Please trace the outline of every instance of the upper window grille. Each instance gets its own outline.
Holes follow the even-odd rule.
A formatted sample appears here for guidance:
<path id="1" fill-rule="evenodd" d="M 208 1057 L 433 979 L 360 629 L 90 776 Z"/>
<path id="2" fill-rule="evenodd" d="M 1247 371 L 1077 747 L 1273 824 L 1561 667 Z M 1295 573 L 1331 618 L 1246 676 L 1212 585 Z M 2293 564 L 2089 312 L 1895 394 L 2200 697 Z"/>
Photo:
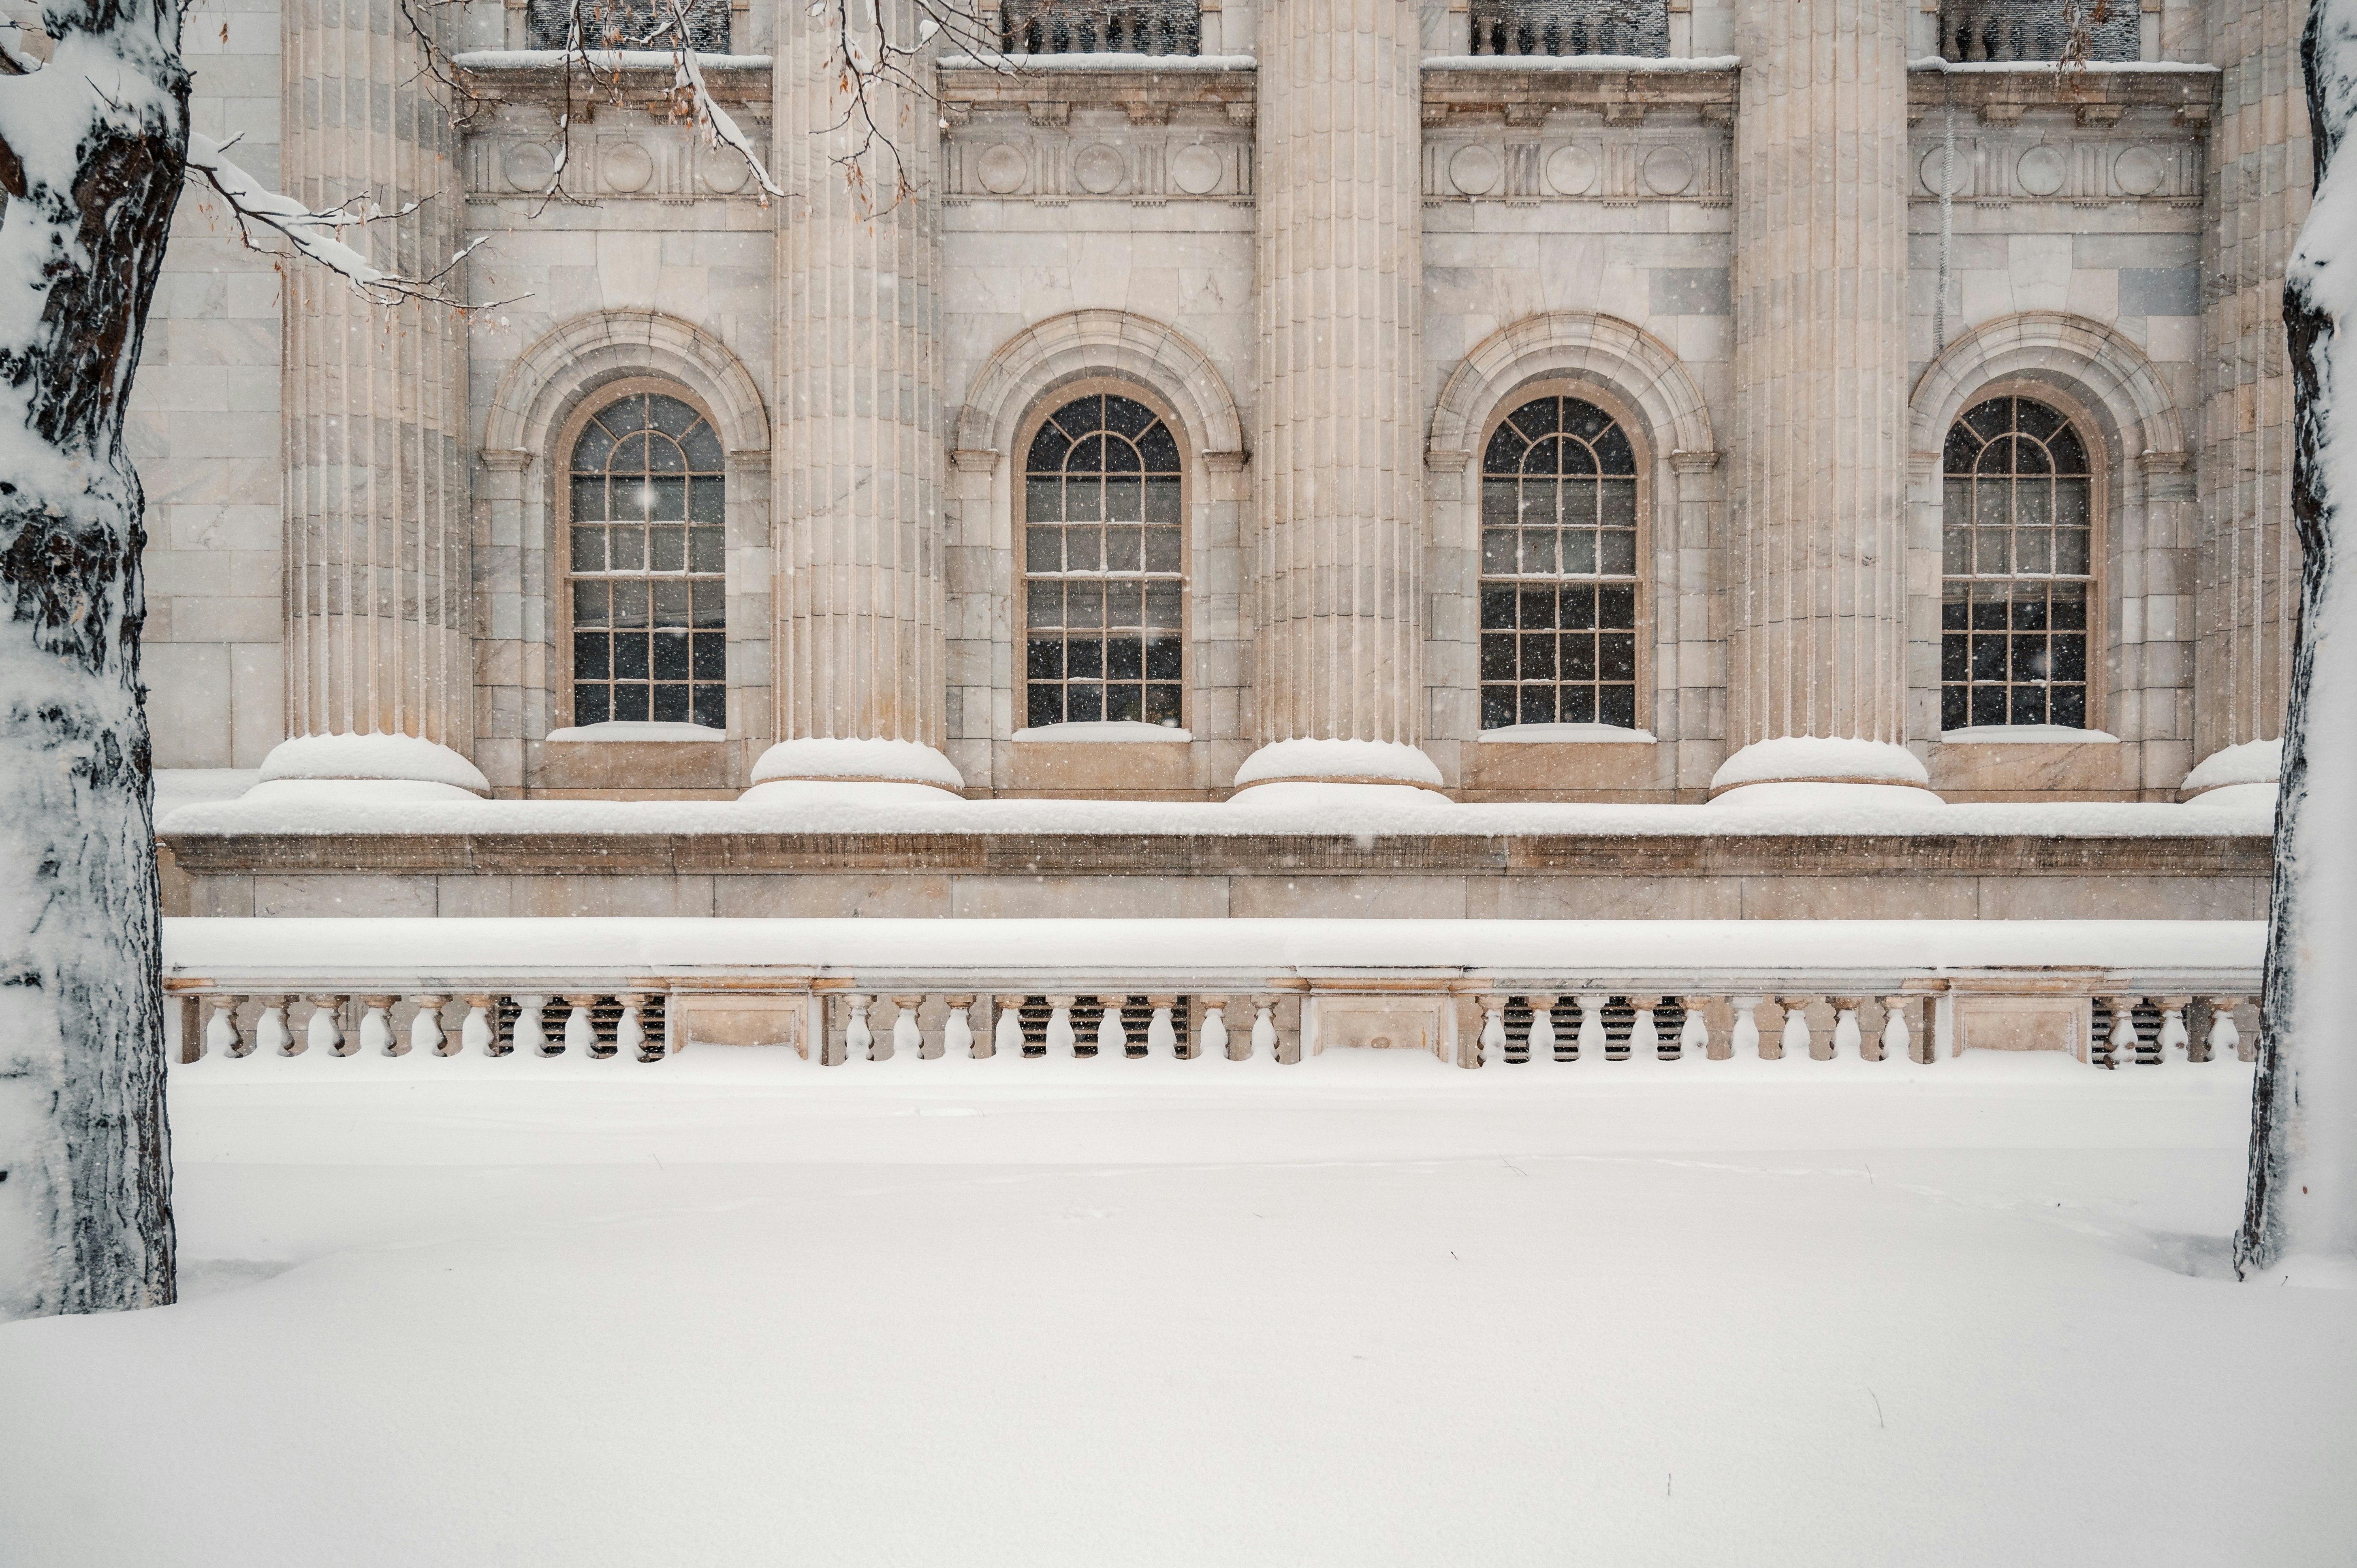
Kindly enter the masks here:
<path id="1" fill-rule="evenodd" d="M 1617 55 L 1661 58 L 1669 54 L 1669 30 L 1666 0 L 1473 0 L 1470 15 L 1472 53 L 1479 55 L 1548 56 Z"/>
<path id="2" fill-rule="evenodd" d="M 569 488 L 569 570 L 572 611 L 573 723 L 585 725 L 612 720 L 684 722 L 726 728 L 725 513 L 722 446 L 707 420 L 678 398 L 644 392 L 630 394 L 598 411 L 574 443 Z"/>
<path id="3" fill-rule="evenodd" d="M 1128 720 L 1174 726 L 1182 723 L 1181 464 L 1177 442 L 1163 418 L 1138 401 L 1114 394 L 1092 394 L 1063 405 L 1041 425 L 1029 448 L 1024 494 L 1027 717 L 1031 727 L 1072 722 Z"/>
<path id="4" fill-rule="evenodd" d="M 1200 48 L 1200 5 L 1194 0 L 1005 0 L 998 10 L 1001 47 L 1013 55 L 1117 52 L 1150 55 L 1197 55 Z"/>
<path id="5" fill-rule="evenodd" d="M 585 47 L 593 50 L 673 48 L 680 40 L 678 22 L 670 0 L 577 0 Z M 687 45 L 701 52 L 726 53 L 729 50 L 731 9 L 726 0 L 687 0 Z M 567 48 L 576 0 L 529 0 L 526 12 L 530 48 L 541 49 Z"/>
<path id="6" fill-rule="evenodd" d="M 1632 728 L 1637 726 L 1638 464 L 1631 441 L 1610 413 L 1576 397 L 1546 396 L 1523 403 L 1498 426 L 1487 444 L 1482 464 L 1480 683 L 1482 729 L 1523 724 L 1598 723 Z"/>
<path id="7" fill-rule="evenodd" d="M 2070 53 L 2074 33 L 2083 37 L 2085 49 L 2075 57 L 2094 61 L 2133 61 L 2141 58 L 2141 6 L 2137 0 L 1944 0 L 1939 16 L 1941 54 L 1950 61 L 2058 61 Z"/>
<path id="8" fill-rule="evenodd" d="M 2028 398 L 2001 396 L 1976 404 L 1951 430 L 1944 447 L 1942 728 L 1953 730 L 1979 725 L 2035 725 L 2086 728 L 2089 714 L 2088 635 L 2093 581 L 2093 479 L 2083 441 L 2060 413 Z"/>

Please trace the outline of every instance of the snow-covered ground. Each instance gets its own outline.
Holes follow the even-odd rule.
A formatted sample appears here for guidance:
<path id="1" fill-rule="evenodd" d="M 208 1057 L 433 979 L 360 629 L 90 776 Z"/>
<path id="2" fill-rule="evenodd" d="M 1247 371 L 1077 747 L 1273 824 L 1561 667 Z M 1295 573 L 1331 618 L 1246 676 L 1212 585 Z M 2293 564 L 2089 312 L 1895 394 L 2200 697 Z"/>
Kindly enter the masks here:
<path id="1" fill-rule="evenodd" d="M 919 1062 L 814 1069 L 783 1053 L 702 1049 L 660 1064 L 248 1058 L 173 1069 L 184 1303 L 149 1314 L 0 1326 L 0 1561 L 11 1564 L 915 1564 L 1961 1563 L 2319 1564 L 2357 1557 L 2357 1295 L 2233 1283 L 2222 1265 L 2238 1205 L 2250 1069 L 2229 1062 L 2104 1071 L 2054 1058 L 1878 1063 L 1577 1064 L 1468 1073 L 1409 1054 L 1331 1052 L 1308 1063 Z"/>

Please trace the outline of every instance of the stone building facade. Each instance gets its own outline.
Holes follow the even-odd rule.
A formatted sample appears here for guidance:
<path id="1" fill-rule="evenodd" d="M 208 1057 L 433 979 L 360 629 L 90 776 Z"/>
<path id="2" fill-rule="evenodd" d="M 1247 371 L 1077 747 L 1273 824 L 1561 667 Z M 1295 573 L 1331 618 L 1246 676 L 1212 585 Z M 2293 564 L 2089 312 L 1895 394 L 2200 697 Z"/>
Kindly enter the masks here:
<path id="1" fill-rule="evenodd" d="M 138 381 L 133 437 L 151 501 L 146 667 L 159 767 L 251 770 L 292 736 L 404 734 L 457 752 L 499 797 L 734 798 L 759 778 L 918 778 L 975 798 L 1070 796 L 1217 801 L 1256 778 L 1411 782 L 1465 801 L 1701 802 L 1732 779 L 1924 781 L 1949 801 L 2173 801 L 2205 757 L 2280 736 L 2296 579 L 2280 272 L 2311 183 L 2297 54 L 2302 0 L 2110 0 L 2085 64 L 2057 70 L 2062 5 L 2021 0 L 1237 0 L 1189 9 L 1035 5 L 983 13 L 1020 57 L 928 59 L 936 95 L 879 104 L 907 195 L 877 149 L 853 153 L 822 18 L 762 0 L 731 10 L 705 72 L 775 173 L 782 198 L 666 113 L 667 67 L 629 62 L 586 82 L 533 54 L 535 11 L 476 3 L 448 19 L 469 98 L 435 87 L 388 0 L 198 0 L 187 28 L 199 125 L 307 201 L 423 202 L 370 242 L 413 268 L 481 237 L 462 272 L 473 312 L 368 306 L 330 278 L 243 247 L 220 211 L 185 201 Z"/>

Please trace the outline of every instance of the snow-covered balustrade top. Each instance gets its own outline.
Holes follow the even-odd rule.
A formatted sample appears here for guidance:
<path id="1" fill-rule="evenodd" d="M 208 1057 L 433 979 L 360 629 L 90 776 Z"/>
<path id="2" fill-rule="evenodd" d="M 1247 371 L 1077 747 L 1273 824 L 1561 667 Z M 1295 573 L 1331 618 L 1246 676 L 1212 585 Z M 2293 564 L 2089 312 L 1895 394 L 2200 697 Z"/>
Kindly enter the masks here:
<path id="1" fill-rule="evenodd" d="M 261 1056 L 573 1058 L 654 1063 L 687 1048 L 781 1048 L 813 1065 L 1037 1058 L 1298 1060 L 1331 1048 L 1426 1050 L 1463 1067 L 1580 1062 L 1654 1064 L 1741 1058 L 1932 1061 L 1971 1048 L 2063 1051 L 2104 1066 L 2249 1056 L 2264 934 L 2257 922 L 2078 922 L 651 919 L 360 919 L 167 920 L 167 972 L 175 1058 L 186 1065 Z"/>

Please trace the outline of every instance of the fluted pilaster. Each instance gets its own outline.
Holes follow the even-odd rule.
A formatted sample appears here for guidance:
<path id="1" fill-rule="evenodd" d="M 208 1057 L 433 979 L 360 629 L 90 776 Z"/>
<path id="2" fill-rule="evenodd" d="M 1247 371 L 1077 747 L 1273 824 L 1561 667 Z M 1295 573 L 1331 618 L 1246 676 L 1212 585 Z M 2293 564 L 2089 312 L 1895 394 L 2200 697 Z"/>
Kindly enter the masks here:
<path id="1" fill-rule="evenodd" d="M 285 328 L 284 396 L 287 728 L 290 736 L 380 733 L 422 737 L 467 754 L 473 746 L 471 521 L 463 456 L 464 328 L 455 312 L 425 304 L 380 306 L 321 267 L 291 263 L 284 269 Z M 288 0 L 283 26 L 283 178 L 285 189 L 316 209 L 366 201 L 389 213 L 417 201 L 413 215 L 346 230 L 343 238 L 382 269 L 418 277 L 438 273 L 459 247 L 464 199 L 448 105 L 399 11 L 371 0 Z M 450 14 L 425 7 L 418 17 L 438 27 Z"/>
<path id="2" fill-rule="evenodd" d="M 1258 740 L 1337 739 L 1413 745 L 1421 734 L 1420 623 L 1421 432 L 1416 381 L 1421 273 L 1420 59 L 1416 7 L 1405 0 L 1275 0 L 1260 19 L 1257 223 L 1260 348 L 1255 453 L 1260 521 L 1256 690 Z"/>
<path id="3" fill-rule="evenodd" d="M 838 18 L 794 4 L 780 8 L 774 144 L 787 196 L 780 204 L 776 495 L 780 512 L 777 599 L 782 660 L 779 682 L 780 738 L 899 739 L 938 748 L 944 739 L 946 614 L 942 506 L 943 446 L 939 376 L 939 251 L 933 219 L 938 109 L 922 100 L 879 86 L 870 113 L 899 155 L 878 142 L 847 164 L 866 134 L 839 91 Z M 918 16 L 909 0 L 878 0 L 877 14 L 896 40 L 913 38 Z M 902 174 L 917 194 L 899 194 Z"/>
<path id="4" fill-rule="evenodd" d="M 1905 740 L 1906 132 L 1905 7 L 1885 0 L 1743 0 L 1738 18 L 1743 76 L 1737 136 L 1737 424 L 1731 499 L 1735 530 L 1730 745 L 1805 736 L 1895 743 Z"/>
<path id="5" fill-rule="evenodd" d="M 2210 7 L 2212 58 L 2222 70 L 2220 108 L 2211 142 L 2212 210 L 2205 270 L 2205 384 L 2200 478 L 2204 534 L 2200 559 L 2195 731 L 2197 757 L 2238 743 L 2282 736 L 2299 591 L 2300 553 L 2290 510 L 2294 404 L 2282 308 L 2287 258 L 2310 205 L 2314 165 L 2298 46 L 2309 11 L 2308 0 L 2235 0 Z"/>

